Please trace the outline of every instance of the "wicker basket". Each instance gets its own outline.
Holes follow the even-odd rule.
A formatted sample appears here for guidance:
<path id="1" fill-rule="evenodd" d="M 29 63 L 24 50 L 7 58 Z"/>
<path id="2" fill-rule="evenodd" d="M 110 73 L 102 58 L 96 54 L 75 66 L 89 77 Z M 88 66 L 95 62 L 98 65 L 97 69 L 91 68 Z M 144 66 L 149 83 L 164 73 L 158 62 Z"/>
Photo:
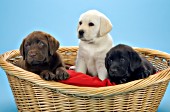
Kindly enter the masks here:
<path id="1" fill-rule="evenodd" d="M 83 111 L 87 112 L 96 111 L 104 111 L 127 112 L 137 112 L 144 111 L 155 112 L 157 109 L 164 94 L 170 79 L 170 69 L 169 67 L 170 55 L 159 51 L 149 49 L 139 48 L 135 48 L 140 54 L 145 56 L 159 71 L 158 73 L 149 77 L 145 79 L 138 80 L 127 83 L 114 86 L 102 87 L 97 88 L 89 87 L 80 87 L 71 85 L 67 85 L 62 83 L 42 80 L 39 76 L 33 73 L 24 70 L 20 68 L 15 66 L 7 61 L 7 60 L 19 55 L 19 51 L 15 50 L 8 52 L 0 56 L 0 66 L 4 69 L 7 74 L 9 82 L 13 92 L 17 106 L 19 111 L 27 111 L 32 112 L 45 111 L 49 112 L 54 111 L 54 112 L 59 111 L 69 112 L 71 111 L 75 112 L 76 111 L 83 112 Z M 65 63 L 73 65 L 76 58 L 77 52 L 78 47 L 62 47 L 58 50 L 62 55 L 64 59 Z"/>

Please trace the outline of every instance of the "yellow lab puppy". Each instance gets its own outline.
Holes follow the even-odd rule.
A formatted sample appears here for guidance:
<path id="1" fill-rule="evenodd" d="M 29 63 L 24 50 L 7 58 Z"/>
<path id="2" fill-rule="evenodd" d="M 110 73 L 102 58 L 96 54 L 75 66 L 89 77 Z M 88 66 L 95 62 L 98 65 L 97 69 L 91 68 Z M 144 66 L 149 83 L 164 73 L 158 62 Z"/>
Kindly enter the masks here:
<path id="1" fill-rule="evenodd" d="M 76 63 L 76 71 L 91 75 L 92 76 L 97 76 L 102 80 L 106 79 L 108 76 L 107 71 L 105 67 L 105 60 L 106 54 L 112 47 L 112 39 L 109 33 L 111 31 L 112 27 L 112 25 L 109 19 L 103 14 L 96 10 L 89 10 L 81 15 L 79 19 L 78 30 L 77 28 L 78 36 L 79 40 L 80 38 L 79 48 Z"/>

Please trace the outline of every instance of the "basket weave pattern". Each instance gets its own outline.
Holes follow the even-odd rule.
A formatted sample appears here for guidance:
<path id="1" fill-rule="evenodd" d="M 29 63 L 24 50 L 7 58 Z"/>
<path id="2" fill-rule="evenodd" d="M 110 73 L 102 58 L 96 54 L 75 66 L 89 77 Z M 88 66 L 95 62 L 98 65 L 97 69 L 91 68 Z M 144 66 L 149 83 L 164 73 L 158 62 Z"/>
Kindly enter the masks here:
<path id="1" fill-rule="evenodd" d="M 18 109 L 18 111 L 24 111 L 34 112 L 43 111 L 49 112 L 54 111 L 52 112 L 61 111 L 68 112 L 72 111 L 73 112 L 77 111 L 81 112 L 102 111 L 128 112 L 135 112 L 142 111 L 154 112 L 156 111 L 163 96 L 165 92 L 167 86 L 170 79 L 170 69 L 169 67 L 170 55 L 159 51 L 149 49 L 139 48 L 135 48 L 135 50 L 145 57 L 156 67 L 159 72 L 156 74 L 144 79 L 134 81 L 124 84 L 113 86 L 95 88 L 91 87 L 81 87 L 59 83 L 60 82 L 48 81 L 42 80 L 39 76 L 33 73 L 24 70 L 20 68 L 15 66 L 7 61 L 8 60 L 19 55 L 19 51 L 15 50 L 8 52 L 0 56 L 0 66 L 4 69 L 7 74 L 8 79 L 10 83 L 11 88 L 13 92 Z M 66 64 L 74 65 L 77 53 L 78 47 L 62 47 L 57 51 L 60 52 Z"/>

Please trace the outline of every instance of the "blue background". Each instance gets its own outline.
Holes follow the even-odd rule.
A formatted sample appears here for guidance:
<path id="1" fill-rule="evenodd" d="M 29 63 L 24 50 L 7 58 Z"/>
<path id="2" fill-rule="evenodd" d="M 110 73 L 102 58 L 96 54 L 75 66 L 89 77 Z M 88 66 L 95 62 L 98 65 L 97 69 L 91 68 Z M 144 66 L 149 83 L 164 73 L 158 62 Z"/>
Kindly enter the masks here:
<path id="1" fill-rule="evenodd" d="M 84 12 L 91 9 L 96 9 L 100 11 L 106 15 L 112 21 L 113 27 L 111 34 L 113 38 L 115 44 L 122 43 L 137 47 L 156 49 L 165 52 L 170 53 L 169 43 L 170 41 L 170 0 L 26 0 L 1 0 L 0 3 L 0 55 L 6 52 L 14 49 L 18 49 L 21 43 L 23 38 L 27 36 L 29 33 L 35 30 L 41 30 L 49 33 L 59 40 L 62 46 L 78 46 L 78 40 L 76 34 L 77 25 L 79 16 Z M 17 108 L 6 76 L 3 70 L 0 68 L 0 112 L 17 112 Z M 158 112 L 170 112 L 170 86 L 169 86 L 161 103 L 158 109 Z"/>

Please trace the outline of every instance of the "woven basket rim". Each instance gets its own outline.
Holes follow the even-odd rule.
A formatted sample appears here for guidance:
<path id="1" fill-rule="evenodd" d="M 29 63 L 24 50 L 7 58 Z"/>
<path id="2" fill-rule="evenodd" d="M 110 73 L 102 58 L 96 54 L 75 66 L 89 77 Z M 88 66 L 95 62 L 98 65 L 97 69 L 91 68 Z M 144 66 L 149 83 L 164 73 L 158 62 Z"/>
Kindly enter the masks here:
<path id="1" fill-rule="evenodd" d="M 84 96 L 91 97 L 107 97 L 113 95 L 126 93 L 132 91 L 138 90 L 149 86 L 155 85 L 155 84 L 170 80 L 170 67 L 155 74 L 156 75 L 151 75 L 151 76 L 145 79 L 142 79 L 126 83 L 113 86 L 101 87 L 81 87 L 72 85 L 64 84 L 59 82 L 49 81 L 42 80 L 38 75 L 31 72 L 27 71 L 12 64 L 6 61 L 8 59 L 19 54 L 19 50 L 13 50 L 0 55 L 0 66 L 10 75 L 12 75 L 20 79 L 22 79 L 43 87 L 46 88 L 53 90 L 60 93 L 74 96 L 78 96 L 86 97 Z M 145 48 L 134 48 L 135 50 L 140 52 L 142 53 L 146 53 L 150 55 L 157 56 L 160 58 L 161 58 L 165 59 L 169 61 L 170 59 L 170 55 L 167 53 L 161 51 Z M 76 46 L 68 46 L 63 47 L 60 47 L 60 49 L 67 48 L 69 49 L 74 48 L 79 48 Z"/>

